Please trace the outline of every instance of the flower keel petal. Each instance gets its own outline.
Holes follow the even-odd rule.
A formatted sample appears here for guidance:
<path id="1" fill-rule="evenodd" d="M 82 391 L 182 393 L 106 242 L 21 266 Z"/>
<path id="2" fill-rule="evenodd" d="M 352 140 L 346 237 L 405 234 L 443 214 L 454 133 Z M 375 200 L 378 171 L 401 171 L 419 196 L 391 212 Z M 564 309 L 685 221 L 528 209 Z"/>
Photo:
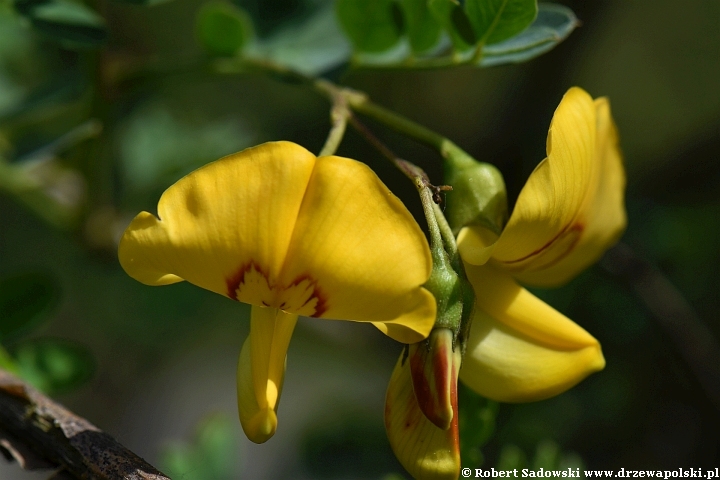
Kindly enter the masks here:
<path id="1" fill-rule="evenodd" d="M 401 464 L 414 478 L 432 480 L 456 480 L 460 473 L 460 459 L 457 411 L 457 387 L 455 383 L 452 393 L 454 413 L 450 428 L 442 430 L 425 417 L 418 405 L 413 388 L 409 361 L 403 362 L 402 354 L 396 365 L 391 378 L 386 396 L 385 417 L 385 426 L 392 449 Z"/>
<path id="2" fill-rule="evenodd" d="M 238 368 L 238 401 L 241 422 L 248 438 L 257 443 L 261 443 L 273 436 L 277 423 L 276 414 L 283 383 L 286 363 L 286 353 L 297 319 L 297 315 L 288 314 L 273 308 L 265 308 L 252 306 L 250 336 L 243 347 Z"/>
<path id="3" fill-rule="evenodd" d="M 468 266 L 467 273 L 477 295 L 476 309 L 460 377 L 463 382 L 478 393 L 494 400 L 509 402 L 533 401 L 548 398 L 569 389 L 591 373 L 603 369 L 605 364 L 599 343 L 582 328 L 514 282 L 512 278 L 489 267 L 478 267 Z"/>

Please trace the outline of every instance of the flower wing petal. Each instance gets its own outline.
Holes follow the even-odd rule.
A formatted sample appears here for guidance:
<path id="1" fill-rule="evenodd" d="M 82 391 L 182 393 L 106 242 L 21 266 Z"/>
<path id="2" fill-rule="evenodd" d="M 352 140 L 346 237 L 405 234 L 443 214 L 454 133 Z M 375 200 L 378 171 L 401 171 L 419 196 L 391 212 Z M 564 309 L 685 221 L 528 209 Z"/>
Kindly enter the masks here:
<path id="1" fill-rule="evenodd" d="M 298 145 L 288 142 L 274 142 L 247 149 L 209 164 L 185 176 L 165 191 L 158 204 L 158 218 L 146 212 L 140 213 L 125 231 L 119 246 L 119 262 L 130 276 L 145 284 L 160 285 L 184 280 L 217 293 L 228 295 L 228 280 L 241 269 L 259 265 L 270 278 L 277 278 L 285 257 L 305 191 L 315 163 L 315 156 Z"/>
<path id="2" fill-rule="evenodd" d="M 430 251 L 424 235 L 410 213 L 367 166 L 354 160 L 334 156 L 318 158 L 300 211 L 282 275 L 283 284 L 293 284 L 310 277 L 315 284 L 315 294 L 322 306 L 313 316 L 338 319 L 376 322 L 384 332 L 399 341 L 410 343 L 426 337 L 435 321 L 435 301 L 432 295 L 421 286 L 429 277 L 431 270 Z"/>
<path id="3" fill-rule="evenodd" d="M 460 375 L 461 381 L 480 394 L 498 401 L 515 402 L 539 400 L 553 396 L 569 389 L 591 373 L 602 369 L 605 364 L 599 343 L 582 328 L 517 284 L 512 278 L 489 267 L 468 266 L 467 273 L 477 295 L 476 309 L 466 353 Z"/>

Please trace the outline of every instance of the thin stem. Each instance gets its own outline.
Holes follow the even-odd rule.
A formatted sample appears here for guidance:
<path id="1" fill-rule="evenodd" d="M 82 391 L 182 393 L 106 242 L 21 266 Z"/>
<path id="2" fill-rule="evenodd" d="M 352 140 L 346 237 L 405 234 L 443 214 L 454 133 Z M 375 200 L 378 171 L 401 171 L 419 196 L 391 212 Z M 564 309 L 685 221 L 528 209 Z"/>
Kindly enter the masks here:
<path id="1" fill-rule="evenodd" d="M 435 250 L 440 249 L 442 250 L 445 243 L 438 222 L 435 207 L 437 207 L 436 200 L 437 193 L 443 187 L 436 187 L 431 184 L 427 175 L 421 168 L 412 163 L 398 157 L 361 122 L 355 116 L 351 116 L 349 120 L 352 126 L 371 144 L 395 165 L 414 183 L 419 194 L 427 222 L 430 235 L 433 253 L 433 257 L 443 257 L 439 255 L 435 255 Z M 445 258 L 434 258 L 434 261 L 445 263 Z M 437 210 L 444 219 L 442 212 Z"/>
<path id="2" fill-rule="evenodd" d="M 439 205 L 435 203 L 433 206 L 435 217 L 436 217 L 445 248 L 449 256 L 453 259 L 458 255 L 457 244 L 453 232 Z"/>
<path id="3" fill-rule="evenodd" d="M 333 155 L 337 150 L 345 134 L 347 123 L 351 113 L 347 105 L 346 97 L 338 94 L 333 96 L 331 114 L 332 126 L 325 143 L 320 152 L 319 156 Z"/>
<path id="4" fill-rule="evenodd" d="M 289 83 L 301 83 L 309 86 L 322 95 L 334 102 L 334 97 L 338 95 L 344 96 L 350 109 L 374 119 L 398 132 L 408 136 L 437 150 L 444 159 L 453 158 L 455 162 L 474 161 L 471 156 L 446 137 L 399 114 L 372 102 L 366 94 L 349 88 L 341 87 L 326 80 L 315 78 L 268 60 L 253 58 L 243 58 L 239 59 L 216 61 L 215 66 L 216 71 L 223 73 L 238 73 L 252 70 L 265 73 Z"/>
<path id="5" fill-rule="evenodd" d="M 372 118 L 388 126 L 401 133 L 407 134 L 419 141 L 441 151 L 444 142 L 448 140 L 441 135 L 398 114 L 390 110 L 380 106 L 372 102 L 366 97 L 349 102 L 351 108 L 356 111 Z"/>

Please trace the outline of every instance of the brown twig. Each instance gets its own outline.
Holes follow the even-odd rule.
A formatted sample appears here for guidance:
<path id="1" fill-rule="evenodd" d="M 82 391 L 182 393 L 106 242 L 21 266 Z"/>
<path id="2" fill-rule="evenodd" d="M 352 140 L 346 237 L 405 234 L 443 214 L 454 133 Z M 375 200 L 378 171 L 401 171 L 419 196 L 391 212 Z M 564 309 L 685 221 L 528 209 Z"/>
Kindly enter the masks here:
<path id="1" fill-rule="evenodd" d="M 76 415 L 16 377 L 0 369 L 0 451 L 6 458 L 15 459 L 24 469 L 57 468 L 76 478 L 92 480 L 169 480 L 169 478 L 86 420 Z"/>

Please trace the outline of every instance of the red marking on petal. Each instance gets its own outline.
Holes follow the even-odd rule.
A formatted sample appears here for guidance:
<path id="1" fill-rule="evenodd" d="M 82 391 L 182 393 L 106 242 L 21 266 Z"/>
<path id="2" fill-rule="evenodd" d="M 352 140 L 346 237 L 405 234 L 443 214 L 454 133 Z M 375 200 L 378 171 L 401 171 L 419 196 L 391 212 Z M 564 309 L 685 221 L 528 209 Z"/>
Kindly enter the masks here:
<path id="1" fill-rule="evenodd" d="M 244 278 L 246 272 L 252 264 L 248 264 L 239 268 L 237 272 L 230 277 L 226 278 L 227 293 L 228 297 L 238 302 L 237 295 L 237 291 Z"/>
<path id="2" fill-rule="evenodd" d="M 458 459 L 457 466 L 460 467 L 460 449 L 459 434 L 458 419 L 459 415 L 458 410 L 458 400 L 457 379 L 457 375 L 455 375 L 455 381 L 451 385 L 451 400 L 453 415 L 448 434 L 451 436 L 451 441 L 453 444 L 453 451 Z"/>
<path id="3" fill-rule="evenodd" d="M 254 268 L 258 272 L 262 274 L 268 280 L 268 274 L 259 266 L 254 262 L 251 261 L 241 266 L 235 273 L 226 279 L 227 293 L 228 297 L 238 302 L 237 292 L 244 279 L 247 272 Z"/>
<path id="4" fill-rule="evenodd" d="M 318 285 L 318 281 L 308 274 L 304 274 L 297 277 L 290 285 L 290 287 L 298 285 L 304 281 L 308 281 L 309 285 L 312 287 L 313 293 L 301 307 L 302 308 L 314 299 L 318 299 L 315 308 L 315 312 L 309 317 L 318 318 L 327 310 L 327 296 L 322 291 Z"/>
<path id="5" fill-rule="evenodd" d="M 428 345 L 425 341 L 415 346 L 415 351 L 410 354 L 410 369 L 413 388 L 418 405 L 420 409 L 428 418 L 432 415 L 434 403 L 430 386 L 425 374 L 425 364 L 429 358 Z"/>
<path id="6" fill-rule="evenodd" d="M 582 232 L 585 228 L 584 224 L 578 223 L 573 224 L 570 224 L 563 228 L 559 233 L 540 248 L 521 258 L 502 262 L 505 264 L 512 264 L 522 262 L 540 254 L 552 246 L 556 242 L 562 238 L 574 232 L 579 232 L 575 239 L 565 251 L 549 264 L 544 267 L 553 265 L 566 256 L 572 251 L 579 240 Z"/>

